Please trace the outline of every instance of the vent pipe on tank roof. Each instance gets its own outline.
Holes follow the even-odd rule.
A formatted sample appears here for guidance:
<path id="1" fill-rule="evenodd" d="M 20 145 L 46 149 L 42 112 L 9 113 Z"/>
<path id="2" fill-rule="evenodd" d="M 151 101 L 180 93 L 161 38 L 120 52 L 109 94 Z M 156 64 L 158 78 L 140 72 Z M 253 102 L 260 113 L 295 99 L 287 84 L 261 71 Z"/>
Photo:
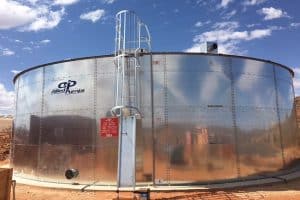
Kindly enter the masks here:
<path id="1" fill-rule="evenodd" d="M 204 42 L 206 43 L 202 43 L 200 46 L 200 52 L 203 53 L 211 53 L 218 54 L 218 46 L 217 42 Z"/>

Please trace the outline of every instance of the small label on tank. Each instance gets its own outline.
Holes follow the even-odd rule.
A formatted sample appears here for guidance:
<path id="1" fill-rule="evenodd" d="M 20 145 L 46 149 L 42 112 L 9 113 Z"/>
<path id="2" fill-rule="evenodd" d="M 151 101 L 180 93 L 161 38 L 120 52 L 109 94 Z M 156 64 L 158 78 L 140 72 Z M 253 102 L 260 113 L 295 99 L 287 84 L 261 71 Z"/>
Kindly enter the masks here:
<path id="1" fill-rule="evenodd" d="M 116 117 L 112 117 L 108 118 L 101 118 L 100 121 L 100 133 L 101 137 L 116 137 L 118 136 L 119 128 L 119 119 Z"/>

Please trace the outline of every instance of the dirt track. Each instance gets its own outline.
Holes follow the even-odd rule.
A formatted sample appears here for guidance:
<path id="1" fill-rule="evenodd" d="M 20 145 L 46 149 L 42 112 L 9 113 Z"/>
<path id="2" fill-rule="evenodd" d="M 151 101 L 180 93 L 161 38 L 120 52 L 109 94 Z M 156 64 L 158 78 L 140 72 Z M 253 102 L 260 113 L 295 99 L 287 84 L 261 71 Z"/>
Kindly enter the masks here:
<path id="1" fill-rule="evenodd" d="M 0 133 L 0 161 L 7 159 L 9 154 L 10 144 L 10 136 L 8 134 L 4 133 Z"/>
<path id="2" fill-rule="evenodd" d="M 2 161 L 8 158 L 10 147 L 11 128 L 12 124 L 12 119 L 10 118 L 0 118 L 0 161 Z"/>

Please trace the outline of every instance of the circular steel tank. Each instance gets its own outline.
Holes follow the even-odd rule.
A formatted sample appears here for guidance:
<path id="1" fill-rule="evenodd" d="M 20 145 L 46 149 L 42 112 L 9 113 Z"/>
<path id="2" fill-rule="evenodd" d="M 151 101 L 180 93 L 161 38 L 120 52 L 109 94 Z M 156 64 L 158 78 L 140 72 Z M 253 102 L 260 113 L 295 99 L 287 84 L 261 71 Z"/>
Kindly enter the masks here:
<path id="1" fill-rule="evenodd" d="M 140 74 L 141 79 L 140 88 L 141 93 L 140 105 L 143 118 L 137 122 L 136 158 L 136 184 L 159 185 L 169 184 L 179 185 L 238 180 L 259 177 L 291 166 L 300 156 L 294 106 L 293 71 L 287 67 L 270 61 L 246 57 L 217 54 L 185 53 L 144 53 L 140 58 L 141 64 Z M 74 59 L 51 63 L 31 68 L 20 73 L 14 79 L 16 95 L 16 112 L 15 116 L 12 161 L 16 177 L 28 178 L 43 181 L 62 183 L 72 183 L 75 181 L 65 179 L 65 171 L 72 168 L 80 171 L 76 181 L 81 184 L 116 185 L 117 179 L 118 137 L 102 137 L 99 132 L 100 118 L 110 117 L 110 110 L 114 105 L 115 67 L 113 55 Z"/>

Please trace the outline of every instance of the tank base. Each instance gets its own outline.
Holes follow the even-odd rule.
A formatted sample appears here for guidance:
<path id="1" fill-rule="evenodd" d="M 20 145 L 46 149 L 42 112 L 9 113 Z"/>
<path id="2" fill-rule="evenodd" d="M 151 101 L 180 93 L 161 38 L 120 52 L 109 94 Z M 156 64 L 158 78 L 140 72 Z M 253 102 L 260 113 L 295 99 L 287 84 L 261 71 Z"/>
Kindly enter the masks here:
<path id="1" fill-rule="evenodd" d="M 25 178 L 15 175 L 13 177 L 14 180 L 16 180 L 17 184 L 22 184 L 34 186 L 61 189 L 77 190 L 86 191 L 126 191 L 137 191 L 147 189 L 151 191 L 158 191 L 156 192 L 163 191 L 206 191 L 224 189 L 234 189 L 255 186 L 267 185 L 276 183 L 287 182 L 295 179 L 300 178 L 300 170 L 290 170 L 287 173 L 276 176 L 272 176 L 246 180 L 239 180 L 227 182 L 209 184 L 189 185 L 180 186 L 178 185 L 161 185 L 155 186 L 151 185 L 145 186 L 137 186 L 134 188 L 130 187 L 118 188 L 115 186 L 106 186 L 99 182 L 90 184 L 72 184 L 49 182 L 41 181 Z M 177 182 L 173 184 L 178 184 Z"/>

